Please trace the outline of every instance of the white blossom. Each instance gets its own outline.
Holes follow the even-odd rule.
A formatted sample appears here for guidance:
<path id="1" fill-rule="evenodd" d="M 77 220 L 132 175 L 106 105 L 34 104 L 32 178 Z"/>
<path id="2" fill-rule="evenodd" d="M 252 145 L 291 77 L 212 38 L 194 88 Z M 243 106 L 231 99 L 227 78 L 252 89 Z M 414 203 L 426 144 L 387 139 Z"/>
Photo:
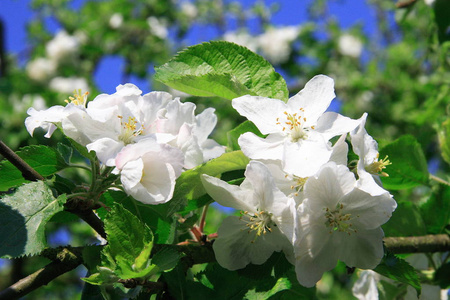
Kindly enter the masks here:
<path id="1" fill-rule="evenodd" d="M 213 245 L 216 258 L 220 265 L 230 270 L 244 268 L 248 263 L 262 264 L 269 258 L 274 251 L 283 251 L 291 262 L 293 252 L 291 242 L 293 238 L 295 219 L 295 205 L 293 199 L 288 197 L 277 188 L 269 171 L 263 163 L 251 160 L 245 171 L 245 179 L 240 186 L 231 185 L 217 178 L 206 175 L 202 178 L 203 184 L 208 194 L 221 205 L 241 210 L 241 217 L 231 216 L 224 220 L 218 231 L 218 236 Z"/>
<path id="2" fill-rule="evenodd" d="M 80 47 L 80 43 L 79 39 L 75 36 L 71 36 L 65 31 L 61 29 L 55 36 L 52 40 L 47 43 L 46 48 L 46 54 L 48 58 L 53 60 L 59 62 L 63 60 L 74 56 L 78 52 Z"/>
<path id="3" fill-rule="evenodd" d="M 120 179 L 124 188 L 126 193 L 142 203 L 149 204 L 156 204 L 168 202 L 172 197 L 175 185 L 175 180 L 181 175 L 184 158 L 183 153 L 178 149 L 165 144 L 159 144 L 154 136 L 149 136 L 134 144 L 130 144 L 122 148 L 115 161 L 117 169 L 120 171 Z"/>
<path id="4" fill-rule="evenodd" d="M 356 58 L 360 57 L 362 52 L 363 46 L 361 40 L 353 35 L 349 34 L 344 34 L 339 37 L 338 42 L 338 49 L 341 54 L 344 55 Z"/>
<path id="5" fill-rule="evenodd" d="M 187 1 L 184 1 L 180 4 L 181 12 L 191 20 L 197 17 L 198 13 L 198 10 L 196 6 L 192 3 Z"/>
<path id="6" fill-rule="evenodd" d="M 312 287 L 321 278 L 323 273 L 334 268 L 339 259 L 350 267 L 356 267 L 364 269 L 372 269 L 377 266 L 383 256 L 383 246 L 382 239 L 384 235 L 380 226 L 388 221 L 396 207 L 396 203 L 388 193 L 376 196 L 370 194 L 357 187 L 354 175 L 346 166 L 338 165 L 334 162 L 329 162 L 323 166 L 316 175 L 308 178 L 304 188 L 304 199 L 297 209 L 298 214 L 297 218 L 296 237 L 294 244 L 295 254 L 295 266 L 298 282 L 307 287 Z"/>
<path id="7" fill-rule="evenodd" d="M 80 90 L 85 91 L 89 90 L 89 87 L 86 79 L 85 78 L 77 77 L 55 77 L 50 80 L 49 84 L 49 88 L 55 91 L 62 93 L 70 94 L 71 93 L 75 90 Z"/>
<path id="8" fill-rule="evenodd" d="M 367 118 L 367 113 L 365 113 L 361 119 L 361 124 L 354 130 L 350 133 L 353 150 L 359 157 L 357 165 L 357 172 L 359 177 L 358 184 L 360 188 L 374 195 L 379 195 L 388 192 L 382 188 L 382 183 L 378 176 L 388 176 L 388 174 L 382 170 L 391 163 L 386 157 L 380 160 L 378 150 L 378 144 L 366 131 L 364 126 Z"/>
<path id="9" fill-rule="evenodd" d="M 237 44 L 241 46 L 245 47 L 254 52 L 256 52 L 259 46 L 259 42 L 257 37 L 252 36 L 247 32 L 243 31 L 239 31 L 237 32 L 226 32 L 223 37 L 223 40 Z"/>
<path id="10" fill-rule="evenodd" d="M 26 69 L 27 74 L 31 79 L 36 81 L 41 82 L 45 81 L 52 77 L 55 73 L 57 68 L 57 64 L 53 60 L 41 57 L 35 59 L 31 61 L 27 64 Z"/>
<path id="11" fill-rule="evenodd" d="M 115 13 L 110 17 L 109 22 L 109 26 L 114 29 L 118 29 L 122 24 L 123 22 L 123 18 L 122 14 L 118 13 Z"/>
<path id="12" fill-rule="evenodd" d="M 360 273 L 358 280 L 354 284 L 352 288 L 352 292 L 355 297 L 359 300 L 379 300 L 379 295 L 377 285 L 380 276 L 375 272 L 371 270 L 365 270 Z"/>
<path id="13" fill-rule="evenodd" d="M 165 19 L 160 19 L 156 17 L 152 16 L 150 16 L 147 20 L 148 25 L 150 28 L 151 33 L 160 38 L 163 39 L 167 38 L 168 35 L 167 22 Z"/>
<path id="14" fill-rule="evenodd" d="M 266 31 L 258 37 L 258 44 L 261 50 L 263 56 L 273 64 L 278 64 L 287 61 L 291 52 L 291 44 L 298 36 L 301 29 L 297 26 L 288 26 L 284 27 L 276 28 L 271 28 Z"/>
<path id="15" fill-rule="evenodd" d="M 359 124 L 361 120 L 353 120 L 333 112 L 325 112 L 335 96 L 334 91 L 334 83 L 332 79 L 323 75 L 318 75 L 309 81 L 303 90 L 289 99 L 287 103 L 280 100 L 248 95 L 237 98 L 232 101 L 233 107 L 242 115 L 246 117 L 255 124 L 262 133 L 268 135 L 265 139 L 261 138 L 250 132 L 240 136 L 238 142 L 244 154 L 252 159 L 273 160 L 278 160 L 282 161 L 283 170 L 287 173 L 302 177 L 307 177 L 316 173 L 319 168 L 329 160 L 332 154 L 332 149 L 329 138 L 346 133 L 354 129 Z"/>

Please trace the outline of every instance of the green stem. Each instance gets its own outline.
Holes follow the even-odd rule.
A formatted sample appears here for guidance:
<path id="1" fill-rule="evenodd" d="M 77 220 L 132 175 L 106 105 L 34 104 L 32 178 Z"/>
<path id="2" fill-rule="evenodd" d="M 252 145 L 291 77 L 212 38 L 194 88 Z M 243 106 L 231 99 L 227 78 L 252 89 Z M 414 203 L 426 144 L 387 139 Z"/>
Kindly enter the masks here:
<path id="1" fill-rule="evenodd" d="M 81 165 L 76 165 L 73 164 L 69 165 L 69 167 L 78 168 L 86 170 L 90 172 L 92 171 L 92 168 L 87 167 L 89 166 Z"/>
<path id="2" fill-rule="evenodd" d="M 441 178 L 431 174 L 429 175 L 430 179 L 431 179 L 435 181 L 445 185 L 450 186 L 450 182 L 447 181 Z"/>

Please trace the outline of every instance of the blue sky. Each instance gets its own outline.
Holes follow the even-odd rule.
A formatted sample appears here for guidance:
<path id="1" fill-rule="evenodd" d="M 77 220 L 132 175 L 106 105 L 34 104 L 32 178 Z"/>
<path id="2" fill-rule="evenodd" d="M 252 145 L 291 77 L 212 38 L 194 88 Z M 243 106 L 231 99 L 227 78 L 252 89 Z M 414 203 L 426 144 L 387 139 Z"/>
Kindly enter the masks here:
<path id="1" fill-rule="evenodd" d="M 0 19 L 4 22 L 6 42 L 5 40 L 6 51 L 20 56 L 20 58 L 26 58 L 27 46 L 26 26 L 27 22 L 33 18 L 35 14 L 29 7 L 31 0 L 0 0 Z M 376 19 L 373 11 L 368 6 L 365 1 L 343 0 L 329 0 L 328 13 L 337 20 L 342 28 L 348 28 L 356 23 L 362 23 L 364 30 L 368 35 L 373 34 L 376 24 Z M 297 25 L 303 23 L 306 19 L 307 15 L 306 6 L 312 0 L 283 0 L 279 1 L 271 0 L 267 0 L 264 2 L 268 4 L 279 3 L 280 9 L 272 18 L 272 23 L 279 26 L 284 25 Z M 111 93 L 115 92 L 115 87 L 122 82 L 121 71 L 123 67 L 123 61 L 118 57 L 111 57 L 105 57 L 95 75 L 95 80 L 97 84 L 102 92 Z M 214 37 L 214 33 L 202 26 L 195 26 L 188 35 L 188 43 L 195 44 L 207 40 Z M 144 88 L 149 85 L 146 80 L 130 77 L 127 81 L 137 84 L 144 92 L 148 92 L 149 88 Z M 47 24 L 49 30 L 53 32 L 57 32 L 59 28 L 57 23 L 49 20 Z M 80 7 L 85 0 L 74 0 L 71 5 L 75 8 Z M 241 2 L 244 6 L 248 6 L 256 0 L 246 0 Z"/>

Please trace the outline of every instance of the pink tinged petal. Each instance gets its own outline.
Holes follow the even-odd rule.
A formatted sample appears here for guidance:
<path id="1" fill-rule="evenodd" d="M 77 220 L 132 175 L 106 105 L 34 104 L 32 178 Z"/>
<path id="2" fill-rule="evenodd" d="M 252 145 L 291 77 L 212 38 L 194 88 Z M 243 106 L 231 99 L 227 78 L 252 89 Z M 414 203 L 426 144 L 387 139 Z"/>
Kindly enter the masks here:
<path id="1" fill-rule="evenodd" d="M 263 134 L 277 133 L 282 131 L 282 126 L 277 125 L 278 119 L 276 118 L 285 119 L 284 111 L 290 112 L 287 106 L 283 101 L 275 99 L 247 95 L 232 100 L 232 106 L 243 116 L 254 123 L 261 132 Z"/>
<path id="2" fill-rule="evenodd" d="M 343 206 L 343 214 L 351 214 L 352 218 L 351 222 L 358 230 L 361 229 L 371 230 L 376 228 L 387 222 L 390 218 L 397 205 L 395 201 L 388 192 L 378 196 L 373 196 L 357 188 L 356 187 L 353 191 L 347 194 L 340 199 L 340 202 Z"/>
<path id="3" fill-rule="evenodd" d="M 360 230 L 356 233 L 349 235 L 343 232 L 337 232 L 345 236 L 345 239 L 342 239 L 339 247 L 336 251 L 339 252 L 339 260 L 340 260 L 350 267 L 355 267 L 363 269 L 373 269 L 379 264 L 384 254 L 382 238 L 383 240 L 384 234 L 380 227 L 370 230 Z"/>
<path id="4" fill-rule="evenodd" d="M 242 188 L 241 186 L 231 185 L 215 177 L 203 174 L 201 178 L 204 187 L 206 191 L 215 201 L 224 206 L 234 208 L 238 210 L 247 211 L 254 213 L 256 212 L 256 207 L 253 198 L 252 191 Z"/>
<path id="5" fill-rule="evenodd" d="M 169 93 L 163 92 L 151 92 L 144 95 L 138 99 L 138 105 L 140 109 L 140 118 L 145 126 L 143 133 L 144 135 L 156 132 L 155 124 L 154 124 L 157 118 L 158 113 L 161 109 L 165 108 L 168 103 L 174 98 Z"/>
<path id="6" fill-rule="evenodd" d="M 123 168 L 121 174 L 121 181 L 124 186 L 125 190 L 131 190 L 139 184 L 142 178 L 144 168 L 144 164 L 142 160 L 143 159 L 139 159 L 131 161 L 128 161 Z"/>
<path id="7" fill-rule="evenodd" d="M 289 99 L 288 104 L 292 111 L 296 111 L 300 108 L 304 108 L 304 117 L 307 119 L 306 124 L 313 125 L 326 110 L 329 106 L 331 102 L 335 97 L 334 88 L 334 83 L 333 79 L 324 75 L 317 75 L 307 82 L 303 90 L 302 90 L 297 94 Z"/>
<path id="8" fill-rule="evenodd" d="M 273 252 L 285 249 L 292 252 L 292 247 L 286 237 L 282 234 L 274 226 L 272 231 L 257 237 L 255 231 L 249 229 L 243 219 L 232 215 L 224 220 L 218 231 L 218 237 L 213 244 L 213 248 L 217 260 L 220 265 L 230 270 L 235 270 L 243 268 L 250 263 L 255 264 L 262 264 L 271 256 Z"/>
<path id="9" fill-rule="evenodd" d="M 210 135 L 217 123 L 217 117 L 214 112 L 215 110 L 212 108 L 208 108 L 203 111 L 203 112 L 196 116 L 196 121 L 193 133 L 197 138 L 198 142 L 201 144 L 206 141 L 209 135 Z"/>
<path id="10" fill-rule="evenodd" d="M 107 166 L 115 166 L 115 160 L 117 155 L 122 149 L 125 146 L 123 142 L 114 140 L 109 138 L 101 138 L 85 146 L 90 151 L 95 151 L 97 156 L 101 162 Z"/>
<path id="11" fill-rule="evenodd" d="M 331 147 L 324 141 L 319 139 L 315 141 L 308 139 L 294 143 L 286 142 L 284 147 L 283 170 L 290 174 L 305 178 L 314 175 L 320 168 L 324 164 L 329 161 L 332 151 Z"/>
<path id="12" fill-rule="evenodd" d="M 262 159 L 281 160 L 283 156 L 284 141 L 284 137 L 280 135 L 274 134 L 269 135 L 265 140 L 249 132 L 243 134 L 239 137 L 238 142 L 244 154 L 248 157 L 252 159 Z"/>
<path id="13" fill-rule="evenodd" d="M 360 123 L 360 119 L 356 120 L 346 117 L 334 112 L 325 112 L 319 119 L 315 128 L 316 131 L 322 134 L 325 140 L 328 140 L 335 136 L 350 132 L 356 128 Z"/>

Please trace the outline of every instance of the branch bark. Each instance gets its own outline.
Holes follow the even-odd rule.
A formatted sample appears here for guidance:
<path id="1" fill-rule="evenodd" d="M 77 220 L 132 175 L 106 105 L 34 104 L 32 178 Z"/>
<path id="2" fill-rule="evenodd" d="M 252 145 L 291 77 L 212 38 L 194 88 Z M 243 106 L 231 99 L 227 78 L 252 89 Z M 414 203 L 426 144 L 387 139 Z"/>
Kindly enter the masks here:
<path id="1" fill-rule="evenodd" d="M 61 275 L 72 270 L 83 263 L 82 254 L 83 247 L 66 247 L 58 249 L 49 249 L 41 254 L 54 261 L 38 271 L 22 279 L 0 293 L 0 300 L 17 299 L 46 284 Z M 450 237 L 444 233 L 437 235 L 432 235 L 413 237 L 389 237 L 384 239 L 385 247 L 394 254 L 445 252 L 450 251 Z M 203 245 L 196 245 L 192 244 L 184 245 L 163 245 L 155 244 L 152 252 L 153 254 L 164 248 L 173 248 L 186 255 L 181 260 L 189 267 L 195 264 L 207 263 L 215 261 L 215 258 L 211 243 Z M 145 282 L 144 285 L 157 290 L 164 287 L 158 283 L 151 283 Z M 134 280 L 127 280 L 122 282 L 129 285 L 136 284 L 138 285 L 143 282 Z"/>
<path id="2" fill-rule="evenodd" d="M 436 235 L 417 236 L 409 237 L 390 237 L 384 238 L 384 243 L 387 249 L 391 252 L 395 254 L 418 253 L 426 253 L 443 252 L 450 251 L 450 239 L 449 235 L 445 234 L 440 234 Z"/>
<path id="3" fill-rule="evenodd" d="M 66 247 L 59 251 L 54 258 L 55 260 L 41 269 L 30 275 L 20 280 L 0 293 L 0 300 L 18 299 L 26 295 L 36 289 L 47 284 L 59 276 L 74 269 L 83 262 L 81 252 L 81 248 Z"/>

